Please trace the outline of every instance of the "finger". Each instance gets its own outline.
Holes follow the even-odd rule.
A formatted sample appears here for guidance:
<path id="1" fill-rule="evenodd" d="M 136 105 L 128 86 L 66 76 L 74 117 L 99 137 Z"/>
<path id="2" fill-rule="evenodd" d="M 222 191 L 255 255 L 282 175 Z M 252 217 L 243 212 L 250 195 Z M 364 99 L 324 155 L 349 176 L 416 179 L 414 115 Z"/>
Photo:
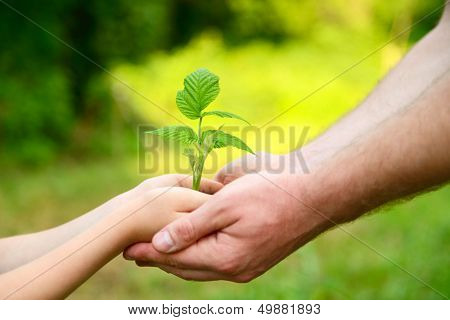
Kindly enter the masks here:
<path id="1" fill-rule="evenodd" d="M 175 200 L 172 204 L 174 210 L 180 212 L 185 212 L 185 213 L 193 211 L 201 206 L 211 199 L 213 195 L 211 195 L 190 189 L 179 187 L 177 187 L 170 190 L 169 192 L 176 192 L 176 197 L 173 199 Z"/>
<path id="2" fill-rule="evenodd" d="M 234 162 L 231 162 L 226 165 L 221 169 L 218 171 L 214 178 L 214 180 L 215 180 L 220 183 L 225 185 L 231 182 L 239 177 L 243 174 L 242 170 L 239 165 Z"/>
<path id="3" fill-rule="evenodd" d="M 180 182 L 184 179 L 187 180 L 192 177 L 187 175 L 177 174 L 167 174 L 163 175 L 147 179 L 137 186 L 143 188 L 148 188 L 152 189 L 154 188 L 169 187 L 178 186 Z"/>
<path id="4" fill-rule="evenodd" d="M 172 274 L 182 279 L 190 281 L 207 281 L 224 280 L 228 280 L 228 277 L 224 275 L 211 271 L 188 270 L 184 269 L 180 269 L 168 266 L 162 265 L 154 265 L 167 273 Z"/>
<path id="5" fill-rule="evenodd" d="M 133 260 L 155 264 L 168 266 L 182 269 L 201 270 L 215 270 L 218 263 L 217 256 L 217 249 L 215 245 L 215 241 L 214 236 L 210 236 L 200 240 L 200 241 L 182 251 L 176 253 L 168 254 L 157 251 L 151 243 L 141 243 L 135 244 L 127 248 L 124 253 L 124 258 L 128 260 Z"/>
<path id="6" fill-rule="evenodd" d="M 143 261 L 137 260 L 139 261 L 135 261 L 135 264 L 140 267 L 157 267 L 157 264 L 151 262 Z"/>
<path id="7" fill-rule="evenodd" d="M 236 222 L 237 217 L 223 210 L 225 204 L 221 201 L 216 201 L 212 198 L 190 214 L 182 217 L 171 223 L 153 237 L 152 242 L 155 248 L 162 253 L 171 253 L 185 248 L 199 240 L 199 239 L 216 231 L 224 228 Z"/>
<path id="8" fill-rule="evenodd" d="M 199 191 L 205 193 L 209 194 L 213 194 L 220 190 L 223 186 L 220 182 L 205 178 L 203 178 L 200 182 Z M 178 181 L 177 186 L 192 189 L 193 177 L 191 176 L 187 176 L 179 175 L 178 177 Z"/>
<path id="9" fill-rule="evenodd" d="M 142 182 L 137 188 L 143 189 L 141 188 L 151 189 L 165 187 L 182 187 L 192 189 L 193 177 L 189 175 L 177 174 L 167 174 L 165 175 L 148 179 Z M 223 186 L 222 184 L 216 181 L 209 179 L 203 178 L 200 184 L 199 191 L 210 194 L 213 194 L 220 190 Z"/>
<path id="10" fill-rule="evenodd" d="M 205 281 L 224 280 L 229 280 L 228 276 L 215 272 L 209 271 L 182 269 L 172 267 L 144 261 L 135 261 L 136 265 L 140 267 L 153 267 L 158 268 L 168 273 L 176 276 L 185 280 Z"/>
<path id="11" fill-rule="evenodd" d="M 222 280 L 228 280 L 229 277 L 223 274 L 216 272 L 212 271 L 200 270 L 194 270 L 177 268 L 155 263 L 144 261 L 135 261 L 135 264 L 140 267 L 149 267 L 158 268 L 168 273 L 172 274 L 185 280 L 205 281 Z"/>
<path id="12" fill-rule="evenodd" d="M 215 175 L 214 179 L 219 182 L 225 185 L 230 183 L 246 174 L 261 170 L 262 160 L 259 153 L 256 155 L 248 155 L 227 164 Z"/>

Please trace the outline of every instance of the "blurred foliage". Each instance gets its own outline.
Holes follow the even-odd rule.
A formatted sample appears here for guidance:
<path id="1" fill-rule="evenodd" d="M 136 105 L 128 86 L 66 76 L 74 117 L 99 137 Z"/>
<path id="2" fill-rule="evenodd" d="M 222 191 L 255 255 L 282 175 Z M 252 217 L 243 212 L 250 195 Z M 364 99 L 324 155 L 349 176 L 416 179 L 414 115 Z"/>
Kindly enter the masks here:
<path id="1" fill-rule="evenodd" d="M 76 159 L 108 152 L 112 147 L 104 133 L 123 128 L 120 137 L 130 137 L 131 124 L 138 121 L 130 111 L 121 111 L 112 97 L 111 86 L 120 82 L 106 70 L 125 62 L 139 63 L 153 52 L 170 52 L 175 48 L 186 45 L 199 35 L 212 31 L 223 39 L 225 47 L 237 45 L 245 47 L 249 41 L 257 39 L 270 43 L 293 41 L 303 44 L 313 41 L 322 33 L 348 35 L 337 39 L 347 41 L 354 35 L 363 35 L 375 41 L 385 41 L 392 33 L 402 29 L 443 3 L 439 0 L 386 2 L 371 0 L 364 1 L 264 0 L 257 1 L 247 0 L 137 0 L 133 1 L 119 0 L 43 0 L 38 2 L 27 0 L 9 0 L 12 9 L 0 3 L 0 35 L 1 39 L 0 62 L 0 151 L 3 155 L 2 162 L 34 164 L 46 164 L 61 153 L 68 154 Z M 436 14 L 413 28 L 410 38 L 414 42 L 432 28 L 440 14 Z M 350 42 L 340 42 L 335 49 L 341 49 Z M 203 66 L 208 60 L 197 62 Z M 190 65 L 185 64 L 185 69 L 192 69 Z"/>
<path id="2" fill-rule="evenodd" d="M 135 61 L 152 50 L 164 47 L 169 34 L 168 9 L 165 0 L 151 1 L 140 0 L 131 2 L 123 0 L 108 1 L 66 0 L 62 1 L 46 0 L 37 2 L 18 0 L 10 3 L 21 15 L 0 3 L 0 35 L 3 47 L 0 53 L 0 82 L 2 89 L 0 95 L 0 133 L 1 149 L 16 160 L 34 164 L 47 161 L 58 152 L 69 150 L 75 155 L 86 152 L 90 153 L 103 148 L 98 143 L 102 131 L 110 128 L 114 112 L 109 90 L 109 79 L 101 67 L 107 68 L 115 61 Z M 33 20 L 37 25 L 28 21 L 21 14 Z"/>

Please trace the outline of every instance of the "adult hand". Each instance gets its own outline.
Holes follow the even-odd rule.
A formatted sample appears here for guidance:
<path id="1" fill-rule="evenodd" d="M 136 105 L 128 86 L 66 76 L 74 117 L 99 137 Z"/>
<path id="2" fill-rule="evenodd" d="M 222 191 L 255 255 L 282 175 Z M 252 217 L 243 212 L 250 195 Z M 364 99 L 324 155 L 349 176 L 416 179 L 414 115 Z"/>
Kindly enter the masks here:
<path id="1" fill-rule="evenodd" d="M 291 153 L 278 155 L 266 152 L 259 152 L 255 155 L 251 154 L 246 155 L 225 165 L 222 169 L 218 171 L 215 177 L 215 180 L 223 184 L 227 184 L 241 177 L 246 174 L 264 171 L 268 173 L 277 174 L 285 172 L 292 174 L 304 174 L 309 172 L 309 166 L 315 164 L 313 155 L 308 148 L 302 148 Z"/>
<path id="2" fill-rule="evenodd" d="M 191 213 L 171 223 L 156 235 L 151 243 L 142 243 L 136 244 L 127 249 L 124 255 L 128 259 L 136 260 L 139 266 L 155 266 L 184 279 L 197 280 L 227 280 L 237 282 L 247 282 L 262 274 L 296 249 L 307 242 L 329 226 L 328 221 L 309 208 L 311 198 L 307 197 L 305 185 L 302 177 L 285 174 L 272 174 L 264 173 L 248 174 L 230 183 L 217 193 L 205 204 Z"/>
<path id="3" fill-rule="evenodd" d="M 265 152 L 257 152 L 256 155 L 248 154 L 227 164 L 221 169 L 217 173 L 214 179 L 223 184 L 227 184 L 247 174 L 251 173 L 255 173 L 263 171 L 271 172 L 283 166 L 284 164 L 285 155 L 277 155 Z"/>

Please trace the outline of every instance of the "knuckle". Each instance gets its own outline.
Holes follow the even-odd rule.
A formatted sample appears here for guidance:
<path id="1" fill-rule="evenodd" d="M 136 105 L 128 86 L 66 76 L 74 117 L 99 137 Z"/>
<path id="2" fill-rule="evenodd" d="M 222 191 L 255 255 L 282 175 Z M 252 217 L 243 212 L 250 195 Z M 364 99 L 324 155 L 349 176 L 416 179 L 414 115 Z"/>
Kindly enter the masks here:
<path id="1" fill-rule="evenodd" d="M 235 275 L 239 272 L 239 268 L 240 266 L 238 261 L 233 259 L 224 262 L 217 266 L 218 271 L 224 274 L 229 275 Z"/>
<path id="2" fill-rule="evenodd" d="M 256 274 L 250 273 L 245 273 L 238 275 L 235 278 L 234 276 L 234 281 L 238 283 L 247 283 L 256 278 Z"/>
<path id="3" fill-rule="evenodd" d="M 179 174 L 167 174 L 163 177 L 166 179 L 164 180 L 168 185 L 173 186 L 180 184 L 180 183 L 183 179 L 183 176 Z"/>
<path id="4" fill-rule="evenodd" d="M 179 223 L 174 226 L 173 233 L 177 239 L 178 240 L 182 241 L 184 243 L 190 243 L 196 240 L 196 238 L 197 234 L 194 226 L 190 220 L 186 218 L 179 221 Z"/>
<path id="5" fill-rule="evenodd" d="M 235 200 L 231 195 L 227 194 L 224 194 L 220 196 L 220 201 L 215 201 L 214 204 L 213 210 L 215 214 L 215 217 L 219 217 L 222 215 L 233 215 L 235 214 L 233 208 L 232 209 L 232 204 L 236 202 L 236 198 Z M 213 223 L 217 220 L 216 219 L 212 219 L 212 223 Z"/>
<path id="6" fill-rule="evenodd" d="M 153 188 L 153 183 L 151 178 L 149 179 L 147 179 L 140 183 L 138 186 L 140 189 L 148 190 Z"/>
<path id="7" fill-rule="evenodd" d="M 191 281 L 195 280 L 193 276 L 187 273 L 179 271 L 174 268 L 161 268 L 162 270 L 168 274 L 172 275 L 187 281 Z"/>
<path id="8" fill-rule="evenodd" d="M 167 202 L 171 203 L 170 201 L 172 200 L 171 197 L 172 196 L 171 189 L 167 187 L 149 187 L 146 189 L 144 189 L 144 197 L 147 199 L 152 199 L 152 202 L 157 203 L 163 203 L 163 202 L 167 203 Z"/>
<path id="9" fill-rule="evenodd" d="M 135 261 L 135 264 L 140 267 L 151 267 L 152 265 L 151 263 L 144 261 Z"/>
<path id="10" fill-rule="evenodd" d="M 165 264 L 169 266 L 174 268 L 178 268 L 180 266 L 177 260 L 170 256 L 168 256 L 165 260 Z"/>
<path id="11" fill-rule="evenodd" d="M 171 174 L 166 174 L 163 176 L 167 179 L 177 181 L 181 178 L 181 175 L 179 174 L 169 173 Z"/>
<path id="12" fill-rule="evenodd" d="M 162 267 L 159 268 L 164 272 L 168 274 L 174 275 L 174 274 L 170 269 Z"/>
<path id="13" fill-rule="evenodd" d="M 188 274 L 181 273 L 179 274 L 175 274 L 175 275 L 184 280 L 189 281 L 193 281 L 194 279 L 194 277 L 193 276 Z"/>

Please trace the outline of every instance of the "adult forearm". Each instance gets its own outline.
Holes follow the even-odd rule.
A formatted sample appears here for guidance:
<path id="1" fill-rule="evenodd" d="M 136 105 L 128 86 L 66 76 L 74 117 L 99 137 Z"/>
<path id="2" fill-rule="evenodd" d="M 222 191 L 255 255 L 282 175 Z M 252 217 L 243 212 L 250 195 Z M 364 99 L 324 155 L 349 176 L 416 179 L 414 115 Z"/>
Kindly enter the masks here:
<path id="1" fill-rule="evenodd" d="M 324 133 L 300 150 L 308 163 L 309 168 L 313 169 L 330 159 L 341 150 L 350 145 L 378 126 L 384 121 L 414 104 L 421 94 L 450 68 L 450 8 L 448 5 L 446 11 L 438 26 L 414 46 L 409 52 L 398 64 L 380 83 L 361 104 Z"/>
<path id="2" fill-rule="evenodd" d="M 401 113 L 384 122 L 359 142 L 343 150 L 325 165 L 312 174 L 307 176 L 308 184 L 308 192 L 315 200 L 315 205 L 335 222 L 343 222 L 351 220 L 368 211 L 390 201 L 419 192 L 446 182 L 450 179 L 450 73 L 448 73 L 423 94 L 419 100 Z"/>
<path id="3" fill-rule="evenodd" d="M 446 5 L 446 10 L 439 24 L 413 47 L 408 53 L 386 76 L 360 105 L 343 117 L 323 133 L 303 147 L 288 154 L 280 155 L 274 155 L 270 153 L 260 153 L 257 158 L 252 155 L 242 158 L 230 163 L 219 171 L 215 178 L 222 182 L 228 183 L 247 173 L 263 170 L 276 173 L 281 168 L 288 172 L 306 173 L 304 171 L 313 171 L 334 157 L 338 152 L 363 138 L 369 132 L 391 117 L 411 106 L 421 95 L 429 87 L 450 68 L 450 5 Z"/>

